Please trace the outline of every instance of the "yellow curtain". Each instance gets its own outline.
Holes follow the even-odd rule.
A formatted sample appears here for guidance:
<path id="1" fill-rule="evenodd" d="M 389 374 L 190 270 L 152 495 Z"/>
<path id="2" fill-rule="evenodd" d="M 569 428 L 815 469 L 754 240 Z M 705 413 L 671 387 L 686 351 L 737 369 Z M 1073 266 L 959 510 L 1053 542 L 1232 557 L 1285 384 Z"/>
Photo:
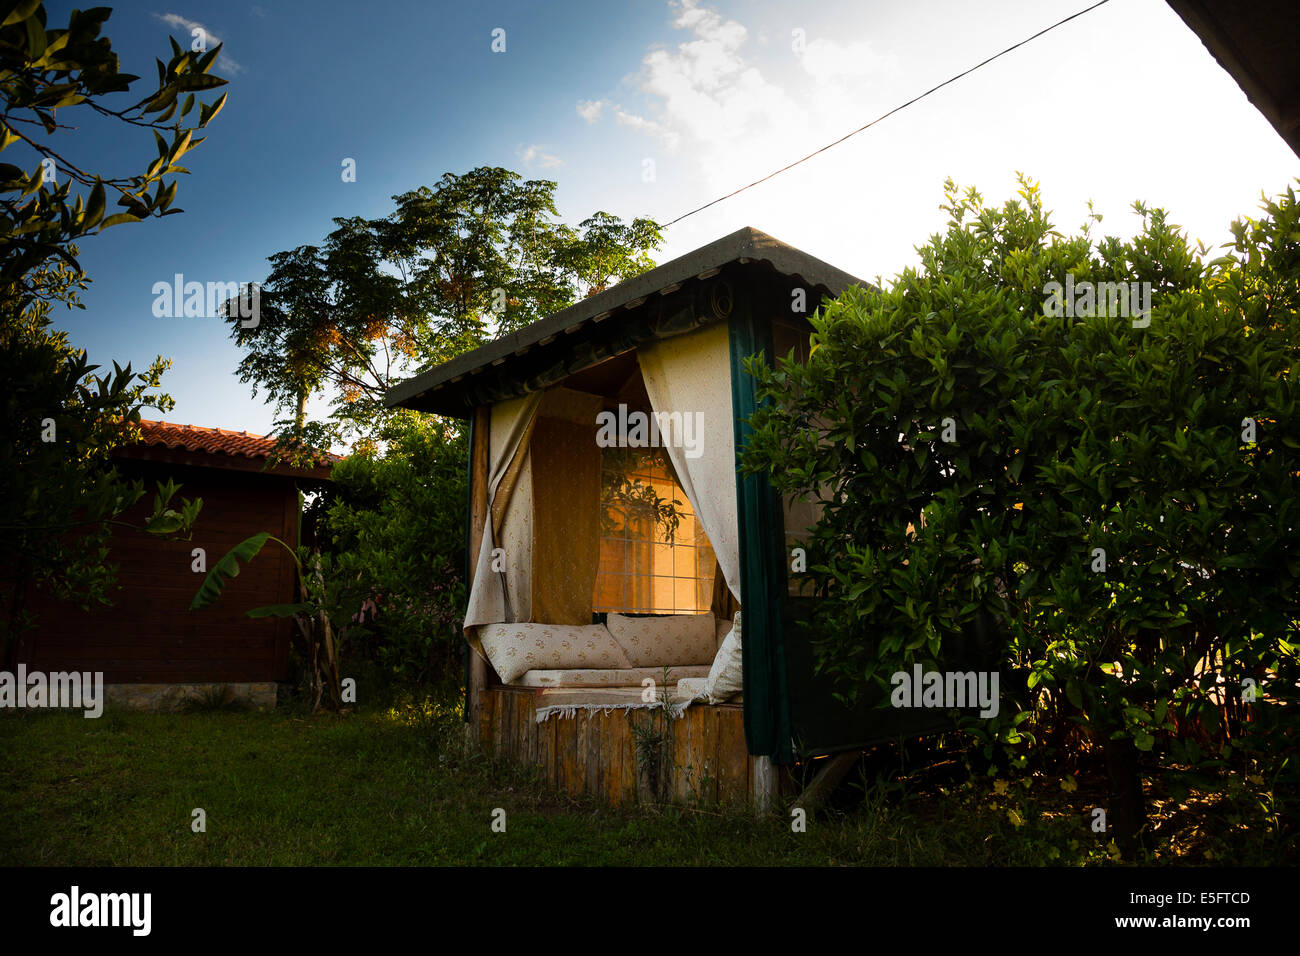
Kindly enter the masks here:
<path id="1" fill-rule="evenodd" d="M 529 442 L 533 497 L 533 535 L 531 589 L 531 620 L 544 623 L 581 625 L 591 623 L 593 596 L 599 558 L 599 505 L 601 470 L 600 448 L 595 443 L 596 415 L 602 404 L 601 397 L 560 389 L 546 395 Z"/>

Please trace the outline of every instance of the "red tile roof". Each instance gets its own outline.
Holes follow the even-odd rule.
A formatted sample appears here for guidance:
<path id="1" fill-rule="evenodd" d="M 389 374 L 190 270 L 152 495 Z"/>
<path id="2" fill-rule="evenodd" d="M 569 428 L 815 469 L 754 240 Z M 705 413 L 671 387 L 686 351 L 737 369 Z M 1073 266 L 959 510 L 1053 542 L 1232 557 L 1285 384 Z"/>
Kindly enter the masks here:
<path id="1" fill-rule="evenodd" d="M 270 457 L 277 443 L 274 438 L 247 432 L 220 428 L 172 423 L 142 419 L 139 424 L 142 436 L 142 444 L 150 446 L 160 446 L 264 460 Z M 321 464 L 331 464 L 342 460 L 341 456 L 323 451 L 320 456 Z"/>

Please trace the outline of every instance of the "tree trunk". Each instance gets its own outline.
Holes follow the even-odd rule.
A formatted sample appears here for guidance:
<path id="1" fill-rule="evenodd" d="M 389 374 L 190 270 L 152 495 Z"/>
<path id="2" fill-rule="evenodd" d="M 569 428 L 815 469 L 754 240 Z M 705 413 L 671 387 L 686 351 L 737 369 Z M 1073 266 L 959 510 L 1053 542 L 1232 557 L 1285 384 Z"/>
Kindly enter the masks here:
<path id="1" fill-rule="evenodd" d="M 301 441 L 305 426 L 306 408 L 308 394 L 305 389 L 298 392 L 294 423 L 294 435 L 295 439 Z"/>
<path id="2" fill-rule="evenodd" d="M 316 623 L 319 628 L 319 634 L 316 639 L 318 649 L 322 654 L 314 652 L 313 657 L 317 667 L 317 674 L 324 691 L 328 696 L 328 706 L 333 710 L 338 711 L 342 705 L 340 671 L 338 652 L 329 617 L 324 605 L 327 593 L 326 587 L 320 567 L 319 554 L 312 554 L 312 574 L 317 590 L 319 604 L 316 617 Z"/>
<path id="3" fill-rule="evenodd" d="M 1144 794 L 1139 764 L 1139 755 L 1132 738 L 1108 739 L 1103 744 L 1108 779 L 1111 829 L 1120 852 L 1127 861 L 1136 859 L 1140 850 L 1145 849 L 1147 836 L 1147 820 Z"/>
<path id="4" fill-rule="evenodd" d="M 312 700 L 311 713 L 317 713 L 320 709 L 320 705 L 323 689 L 319 659 L 319 646 L 313 635 L 313 620 L 310 615 L 303 613 L 294 614 L 294 621 L 298 626 L 303 642 L 304 649 L 308 659 L 308 675 L 310 682 L 310 689 Z M 300 595 L 304 600 L 306 595 Z"/>

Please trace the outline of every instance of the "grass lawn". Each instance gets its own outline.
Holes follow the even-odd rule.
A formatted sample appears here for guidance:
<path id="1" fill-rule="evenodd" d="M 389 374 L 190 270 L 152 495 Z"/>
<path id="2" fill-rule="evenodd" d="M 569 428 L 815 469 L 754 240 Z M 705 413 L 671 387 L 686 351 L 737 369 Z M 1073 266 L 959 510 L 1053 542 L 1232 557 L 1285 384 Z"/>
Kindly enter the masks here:
<path id="1" fill-rule="evenodd" d="M 903 794 L 898 789 L 864 787 L 851 801 L 808 821 L 806 832 L 793 832 L 786 810 L 764 820 L 705 807 L 612 809 L 572 799 L 540 785 L 525 770 L 462 754 L 452 743 L 460 727 L 451 713 L 420 718 L 413 709 L 308 717 L 284 709 L 270 714 L 211 710 L 172 715 L 109 712 L 96 721 L 60 711 L 0 713 L 0 865 L 825 865 L 1009 865 L 1109 863 L 1104 838 L 1089 831 L 1087 812 L 1098 796 L 1034 778 L 994 786 L 990 781 Z M 1182 828 L 1153 862 L 1270 863 L 1279 852 L 1265 822 L 1245 816 L 1231 824 L 1209 802 Z M 206 811 L 206 833 L 191 832 L 193 809 Z M 491 832 L 492 812 L 506 810 L 506 833 Z"/>

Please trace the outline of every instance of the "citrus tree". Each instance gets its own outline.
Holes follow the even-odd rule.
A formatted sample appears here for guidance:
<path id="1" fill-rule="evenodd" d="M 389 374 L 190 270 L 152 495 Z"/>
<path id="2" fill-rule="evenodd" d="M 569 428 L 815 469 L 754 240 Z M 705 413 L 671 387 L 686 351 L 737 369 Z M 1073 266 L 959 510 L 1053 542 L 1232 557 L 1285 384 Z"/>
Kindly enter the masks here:
<path id="1" fill-rule="evenodd" d="M 919 249 L 921 263 L 878 289 L 852 288 L 815 316 L 811 357 L 751 361 L 766 403 L 757 414 L 744 468 L 769 471 L 778 489 L 817 497 L 825 508 L 809 542 L 809 572 L 821 598 L 811 636 L 819 662 L 849 699 L 915 664 L 940 671 L 972 629 L 992 629 L 1002 650 L 1003 699 L 997 716 L 967 723 L 979 740 L 1025 751 L 1059 721 L 1082 727 L 1105 757 L 1113 832 L 1122 850 L 1136 853 L 1145 832 L 1143 776 L 1168 763 L 1226 767 L 1265 786 L 1297 773 L 1300 583 L 1300 218 L 1292 191 L 1264 205 L 1261 219 L 1236 222 L 1227 254 L 1211 260 L 1205 247 L 1191 248 L 1163 211 L 1134 204 L 1142 227 L 1131 240 L 1093 236 L 1098 216 L 1072 237 L 1054 230 L 1035 185 L 1023 179 L 1019 199 L 988 208 L 976 191 L 946 186 L 947 229 Z"/>

